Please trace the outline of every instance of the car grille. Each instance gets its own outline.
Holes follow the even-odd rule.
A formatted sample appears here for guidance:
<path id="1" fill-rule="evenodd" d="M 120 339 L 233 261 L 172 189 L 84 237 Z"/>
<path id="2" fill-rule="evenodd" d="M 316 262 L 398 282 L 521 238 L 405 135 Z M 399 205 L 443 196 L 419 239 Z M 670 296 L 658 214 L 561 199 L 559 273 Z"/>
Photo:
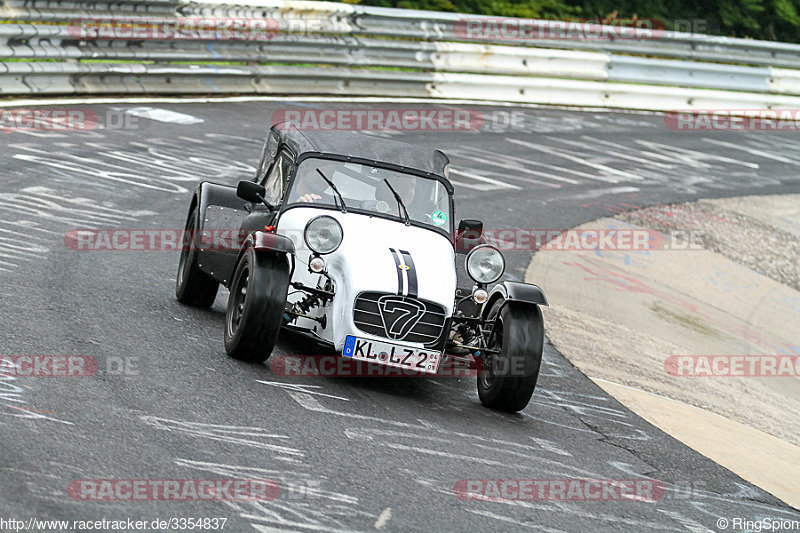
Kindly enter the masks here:
<path id="1" fill-rule="evenodd" d="M 394 340 L 431 345 L 436 343 L 441 337 L 445 323 L 446 311 L 444 307 L 433 302 L 416 298 L 393 295 L 388 293 L 372 292 L 364 292 L 357 297 L 354 309 L 354 323 L 361 331 Z M 407 302 L 415 306 L 419 306 L 425 310 L 420 312 L 419 320 L 403 336 L 392 335 L 387 332 L 383 317 L 379 308 L 379 300 L 384 297 Z"/>

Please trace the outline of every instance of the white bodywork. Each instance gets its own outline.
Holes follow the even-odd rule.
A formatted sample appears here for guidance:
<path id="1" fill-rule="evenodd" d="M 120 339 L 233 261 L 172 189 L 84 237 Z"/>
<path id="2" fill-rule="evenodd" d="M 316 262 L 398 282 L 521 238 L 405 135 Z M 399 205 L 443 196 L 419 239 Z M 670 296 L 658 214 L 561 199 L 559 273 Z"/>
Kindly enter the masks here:
<path id="1" fill-rule="evenodd" d="M 303 231 L 308 221 L 320 215 L 332 216 L 342 225 L 343 239 L 339 248 L 332 253 L 323 256 L 328 274 L 334 282 L 335 298 L 326 305 L 312 309 L 308 315 L 318 316 L 327 315 L 326 328 L 309 319 L 300 317 L 292 324 L 313 331 L 321 338 L 332 343 L 338 352 L 343 350 L 346 335 L 353 335 L 365 339 L 388 340 L 357 329 L 353 321 L 353 307 L 357 295 L 365 290 L 397 294 L 407 290 L 407 285 L 398 282 L 398 268 L 390 248 L 407 251 L 412 256 L 417 278 L 417 298 L 442 304 L 448 317 L 453 315 L 456 281 L 454 249 L 449 239 L 436 231 L 406 225 L 401 222 L 360 214 L 304 206 L 290 209 L 281 215 L 277 227 L 277 232 L 293 240 L 296 251 L 296 266 L 292 279 L 313 287 L 322 286 L 323 276 L 308 272 L 308 260 L 312 253 L 303 240 Z M 296 302 L 305 297 L 303 293 L 292 294 L 291 286 L 288 302 Z M 407 345 L 422 348 L 422 344 L 402 342 Z"/>

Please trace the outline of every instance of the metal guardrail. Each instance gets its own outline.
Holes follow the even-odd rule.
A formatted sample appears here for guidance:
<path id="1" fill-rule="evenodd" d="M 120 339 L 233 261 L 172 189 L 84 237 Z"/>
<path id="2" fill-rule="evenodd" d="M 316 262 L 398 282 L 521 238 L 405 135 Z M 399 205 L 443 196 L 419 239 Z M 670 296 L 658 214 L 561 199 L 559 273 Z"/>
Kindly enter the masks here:
<path id="1" fill-rule="evenodd" d="M 99 2 L 67 2 L 27 0 L 2 2 L 0 15 L 11 13 L 14 18 L 34 22 L 66 22 L 80 18 L 94 17 L 130 19 L 134 16 L 155 16 L 271 18 L 277 21 L 318 19 L 323 21 L 326 33 L 403 38 L 416 40 L 457 41 L 469 40 L 455 30 L 456 26 L 471 20 L 495 20 L 473 15 L 381 8 L 326 2 L 287 1 L 254 2 L 255 6 L 247 6 L 248 1 L 198 2 L 174 0 Z M 709 61 L 791 68 L 800 66 L 800 45 L 657 30 L 653 36 L 637 39 L 567 39 L 561 40 L 480 38 L 482 44 L 504 44 L 677 58 L 684 60 Z M 528 20 L 526 26 L 533 32 L 552 33 L 554 21 Z M 593 33 L 587 24 L 572 24 L 576 32 Z"/>
<path id="2" fill-rule="evenodd" d="M 666 32 L 643 38 L 545 40 L 479 39 L 464 30 L 468 21 L 485 21 L 487 17 L 357 6 L 328 2 L 242 0 L 236 5 L 210 0 L 203 3 L 180 0 L 95 2 L 13 1 L 0 2 L 0 20 L 13 21 L 0 26 L 0 95 L 41 94 L 160 93 L 284 93 L 413 96 L 655 109 L 743 105 L 770 107 L 800 104 L 800 71 L 780 67 L 800 65 L 800 45 Z M 96 39 L 81 33 L 81 22 L 92 19 L 122 24 L 135 21 L 155 25 L 202 18 L 271 21 L 265 33 L 196 39 L 148 38 L 118 34 Z M 513 25 L 544 29 L 553 37 L 553 22 L 508 20 Z M 579 31 L 599 28 L 576 24 Z"/>
<path id="3" fill-rule="evenodd" d="M 771 76 L 769 67 L 749 67 L 688 61 L 661 60 L 631 56 L 612 55 L 606 69 L 610 81 L 691 87 L 718 89 L 730 89 L 753 92 L 771 92 L 767 79 Z"/>
<path id="4" fill-rule="evenodd" d="M 616 39 L 568 39 L 558 40 L 536 39 L 486 39 L 484 42 L 615 53 L 662 57 L 686 60 L 723 62 L 728 63 L 795 68 L 800 64 L 800 45 L 794 44 L 664 31 L 639 39 L 628 38 Z M 486 20 L 488 17 L 446 13 L 417 12 L 397 13 L 398 10 L 384 8 L 356 7 L 354 15 L 355 25 L 371 35 L 412 36 L 419 39 L 452 40 L 465 40 L 453 30 L 457 23 L 469 20 Z M 553 21 L 530 21 L 531 33 L 552 33 Z M 591 34 L 595 29 L 582 24 L 574 24 L 576 33 Z"/>
<path id="5" fill-rule="evenodd" d="M 81 43 L 62 26 L 0 25 L 0 47 L 0 56 L 13 59 L 40 60 L 57 59 L 91 60 L 164 61 L 227 62 L 312 63 L 356 67 L 381 67 L 437 71 L 545 76 L 586 79 L 606 79 L 605 67 L 610 58 L 604 54 L 569 51 L 460 43 L 411 42 L 352 37 L 278 35 L 267 41 L 218 40 L 212 43 L 200 41 L 183 41 L 178 48 L 169 41 L 142 41 L 134 46 L 115 40 L 93 40 Z"/>
<path id="6" fill-rule="evenodd" d="M 222 66 L 170 65 L 160 66 L 133 64 L 94 64 L 44 63 L 0 63 L 0 79 L 8 94 L 94 94 L 115 93 L 138 94 L 181 94 L 238 93 L 268 94 L 275 93 L 307 94 L 364 95 L 382 93 L 398 96 L 428 97 L 427 85 L 431 80 L 430 75 L 405 72 L 353 70 L 309 67 L 253 66 Z"/>

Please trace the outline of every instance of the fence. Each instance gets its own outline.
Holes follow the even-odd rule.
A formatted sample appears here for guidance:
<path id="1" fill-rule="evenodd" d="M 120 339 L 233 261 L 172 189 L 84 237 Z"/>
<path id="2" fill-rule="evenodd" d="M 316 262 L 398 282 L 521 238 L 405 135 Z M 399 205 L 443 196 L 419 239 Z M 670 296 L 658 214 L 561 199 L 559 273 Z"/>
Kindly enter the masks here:
<path id="1" fill-rule="evenodd" d="M 775 108 L 800 105 L 800 49 L 798 45 L 644 29 L 516 19 L 499 20 L 469 15 L 378 8 L 326 2 L 246 0 L 237 5 L 220 2 L 159 1 L 65 2 L 36 0 L 0 2 L 0 82 L 0 95 L 113 94 L 321 94 L 363 96 L 407 96 L 663 110 L 720 107 Z"/>

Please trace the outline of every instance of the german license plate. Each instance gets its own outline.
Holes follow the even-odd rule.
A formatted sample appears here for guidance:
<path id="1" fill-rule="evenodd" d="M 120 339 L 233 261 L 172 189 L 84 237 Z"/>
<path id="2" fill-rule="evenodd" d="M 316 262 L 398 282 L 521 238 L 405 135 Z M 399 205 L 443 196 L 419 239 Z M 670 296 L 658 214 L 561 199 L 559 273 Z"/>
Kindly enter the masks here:
<path id="1" fill-rule="evenodd" d="M 409 369 L 422 373 L 436 374 L 441 358 L 441 352 L 432 351 L 367 339 L 362 339 L 348 335 L 344 346 L 343 357 L 379 363 L 400 368 Z"/>

